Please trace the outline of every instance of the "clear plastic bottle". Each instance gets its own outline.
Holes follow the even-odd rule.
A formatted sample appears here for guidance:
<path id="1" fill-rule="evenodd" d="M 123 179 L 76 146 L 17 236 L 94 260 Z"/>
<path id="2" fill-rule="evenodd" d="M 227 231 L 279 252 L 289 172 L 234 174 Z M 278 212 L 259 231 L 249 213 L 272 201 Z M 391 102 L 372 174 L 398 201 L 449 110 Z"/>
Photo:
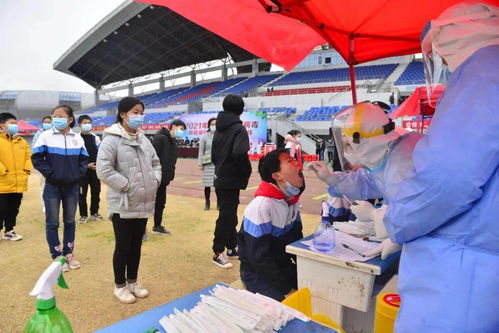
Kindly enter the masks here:
<path id="1" fill-rule="evenodd" d="M 333 249 L 336 244 L 336 240 L 335 231 L 333 227 L 329 221 L 329 212 L 326 201 L 322 201 L 322 215 L 320 224 L 317 227 L 312 240 L 313 248 L 318 251 L 323 252 L 327 252 Z"/>

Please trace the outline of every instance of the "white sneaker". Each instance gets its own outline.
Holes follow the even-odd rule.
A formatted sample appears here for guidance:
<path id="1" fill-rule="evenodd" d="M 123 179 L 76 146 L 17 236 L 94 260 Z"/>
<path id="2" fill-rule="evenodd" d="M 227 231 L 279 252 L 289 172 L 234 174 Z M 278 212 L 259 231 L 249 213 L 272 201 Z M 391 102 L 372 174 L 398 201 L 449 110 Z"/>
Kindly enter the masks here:
<path id="1" fill-rule="evenodd" d="M 73 253 L 69 253 L 71 254 L 66 255 L 66 259 L 68 267 L 71 269 L 77 269 L 81 267 L 81 265 L 79 261 L 76 258 Z"/>
<path id="2" fill-rule="evenodd" d="M 124 286 L 126 287 L 120 287 L 122 288 L 115 287 L 114 291 L 114 295 L 123 303 L 130 304 L 135 302 L 136 300 L 135 296 L 132 294 L 128 288 L 128 286 Z"/>
<path id="3" fill-rule="evenodd" d="M 67 272 L 69 271 L 69 267 L 66 259 L 64 263 L 62 266 L 62 270 L 63 272 Z M 64 258 L 64 256 L 59 256 L 53 260 L 56 261 L 61 258 Z"/>
<path id="4" fill-rule="evenodd" d="M 224 253 L 220 253 L 217 258 L 213 259 L 212 260 L 213 263 L 222 268 L 229 269 L 227 268 L 232 268 L 233 266 L 232 264 Z"/>
<path id="5" fill-rule="evenodd" d="M 127 281 L 127 286 L 131 293 L 136 297 L 140 298 L 144 298 L 148 296 L 149 294 L 149 292 L 142 286 L 138 283 L 136 282 L 132 283 L 128 283 Z"/>
<path id="6" fill-rule="evenodd" d="M 17 241 L 22 239 L 23 237 L 15 232 L 16 231 L 12 230 L 8 232 L 5 232 L 2 238 L 5 239 L 13 241 Z"/>

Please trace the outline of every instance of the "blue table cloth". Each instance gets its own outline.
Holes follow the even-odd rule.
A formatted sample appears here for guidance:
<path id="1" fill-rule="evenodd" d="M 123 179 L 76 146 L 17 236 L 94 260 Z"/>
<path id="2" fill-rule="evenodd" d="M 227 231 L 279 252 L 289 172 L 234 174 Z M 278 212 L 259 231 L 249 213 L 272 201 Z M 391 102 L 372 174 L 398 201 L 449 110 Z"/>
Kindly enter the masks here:
<path id="1" fill-rule="evenodd" d="M 144 332 L 149 328 L 153 327 L 157 329 L 161 332 L 166 332 L 158 322 L 163 316 L 173 314 L 175 308 L 181 311 L 184 309 L 190 309 L 194 307 L 196 303 L 200 301 L 200 295 L 204 294 L 208 295 L 210 290 L 217 284 L 213 285 L 191 294 L 152 309 L 96 331 L 98 333 L 125 333 L 129 332 L 137 333 Z M 304 322 L 294 319 L 278 332 L 291 333 L 304 333 L 308 332 L 321 333 L 338 333 L 337 330 L 324 326 L 314 321 Z M 221 283 L 218 285 L 227 285 Z"/>

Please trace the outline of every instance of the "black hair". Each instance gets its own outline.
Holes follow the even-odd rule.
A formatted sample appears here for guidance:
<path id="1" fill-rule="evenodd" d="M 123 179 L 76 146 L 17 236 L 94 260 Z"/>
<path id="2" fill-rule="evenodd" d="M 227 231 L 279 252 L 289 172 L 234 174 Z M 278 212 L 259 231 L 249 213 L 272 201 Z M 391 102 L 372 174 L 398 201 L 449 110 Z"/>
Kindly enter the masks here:
<path id="1" fill-rule="evenodd" d="M 70 128 L 73 128 L 75 124 L 74 112 L 72 108 L 70 106 L 66 105 L 60 105 L 52 109 L 51 114 L 53 114 L 56 109 L 63 109 L 68 117 L 69 119 L 69 117 L 73 118 L 72 122 L 69 125 Z"/>
<path id="2" fill-rule="evenodd" d="M 291 130 L 286 134 L 292 135 L 290 136 L 294 136 L 302 133 L 301 132 L 301 131 L 294 129 L 292 130 Z"/>
<path id="3" fill-rule="evenodd" d="M 177 119 L 173 120 L 170 124 L 170 129 L 171 129 L 173 125 L 178 126 L 183 126 L 185 130 L 187 128 L 185 123 L 181 120 L 180 119 Z"/>
<path id="4" fill-rule="evenodd" d="M 0 113 L 0 124 L 2 124 L 6 122 L 11 119 L 17 120 L 17 119 L 13 114 L 6 112 L 2 113 Z"/>
<path id="5" fill-rule="evenodd" d="M 48 119 L 52 120 L 52 117 L 50 116 L 44 116 L 41 121 L 42 121 L 43 124 L 44 120 Z"/>
<path id="6" fill-rule="evenodd" d="M 78 122 L 79 126 L 84 120 L 90 120 L 88 121 L 92 122 L 92 120 L 90 116 L 86 115 L 81 115 L 80 117 L 79 115 Z"/>
<path id="7" fill-rule="evenodd" d="M 238 115 L 242 114 L 244 107 L 244 102 L 241 96 L 236 95 L 232 94 L 228 94 L 224 99 L 222 104 L 223 108 L 224 111 L 233 113 L 237 115 Z"/>
<path id="8" fill-rule="evenodd" d="M 269 183 L 277 184 L 276 180 L 272 176 L 273 173 L 280 171 L 280 155 L 284 153 L 289 154 L 289 152 L 285 149 L 280 148 L 266 154 L 259 162 L 258 171 L 262 180 Z"/>
<path id="9" fill-rule="evenodd" d="M 217 120 L 215 119 L 217 118 L 210 118 L 207 123 L 208 131 L 211 131 L 210 128 L 212 122 Z"/>
<path id="10" fill-rule="evenodd" d="M 117 114 L 116 118 L 115 123 L 119 123 L 122 124 L 123 119 L 120 115 L 121 113 L 125 113 L 131 110 L 134 106 L 139 104 L 142 105 L 143 109 L 145 109 L 145 107 L 142 101 L 134 97 L 123 97 L 125 98 L 121 99 L 118 105 Z"/>
<path id="11" fill-rule="evenodd" d="M 390 110 L 392 108 L 387 104 L 381 101 L 375 101 L 371 103 L 378 106 L 385 112 L 386 115 Z"/>

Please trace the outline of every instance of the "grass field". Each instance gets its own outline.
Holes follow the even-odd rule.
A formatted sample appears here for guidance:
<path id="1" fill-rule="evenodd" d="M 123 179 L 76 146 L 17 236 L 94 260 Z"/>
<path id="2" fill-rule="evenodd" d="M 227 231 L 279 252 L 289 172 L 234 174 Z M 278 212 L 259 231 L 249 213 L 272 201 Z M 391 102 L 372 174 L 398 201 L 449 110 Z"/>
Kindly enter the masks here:
<path id="1" fill-rule="evenodd" d="M 233 269 L 224 270 L 211 263 L 211 247 L 217 211 L 213 209 L 206 212 L 202 210 L 204 203 L 202 199 L 175 195 L 173 190 L 169 195 L 163 224 L 172 232 L 172 236 L 157 236 L 149 233 L 149 240 L 143 244 L 139 280 L 151 293 L 147 299 L 139 299 L 135 304 L 127 305 L 121 303 L 113 296 L 113 287 L 112 257 L 114 246 L 114 234 L 109 220 L 77 225 L 75 247 L 75 254 L 82 264 L 80 269 L 70 271 L 64 275 L 70 289 L 64 290 L 56 287 L 57 306 L 67 315 L 76 332 L 90 332 L 167 302 L 217 282 L 231 283 L 239 279 L 239 266 L 236 260 Z M 18 217 L 16 231 L 24 236 L 23 240 L 15 242 L 0 239 L 0 283 L 2 296 L 0 300 L 0 332 L 20 332 L 35 309 L 35 299 L 28 294 L 39 276 L 51 261 L 45 237 L 44 217 L 39 191 L 38 177 L 31 176 L 29 186 L 29 192 L 25 193 Z M 316 216 L 303 214 L 304 226 L 304 234 L 310 234 L 318 222 Z M 101 214 L 105 215 L 105 185 L 101 194 Z M 245 207 L 241 204 L 239 212 L 239 219 Z M 152 222 L 150 219 L 148 226 L 150 232 Z"/>

